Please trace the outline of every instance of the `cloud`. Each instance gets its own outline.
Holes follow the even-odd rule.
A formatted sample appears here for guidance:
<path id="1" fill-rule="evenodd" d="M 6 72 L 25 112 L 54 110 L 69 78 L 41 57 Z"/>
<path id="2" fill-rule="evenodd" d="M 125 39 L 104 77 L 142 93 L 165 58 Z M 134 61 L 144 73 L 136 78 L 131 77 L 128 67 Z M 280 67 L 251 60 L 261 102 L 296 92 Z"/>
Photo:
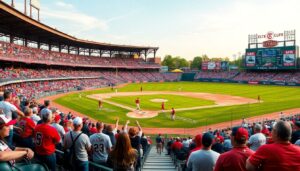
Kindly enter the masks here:
<path id="1" fill-rule="evenodd" d="M 66 3 L 62 1 L 57 1 L 55 4 L 59 7 L 61 7 L 67 9 L 65 8 L 69 9 L 73 9 L 74 7 L 72 4 Z"/>

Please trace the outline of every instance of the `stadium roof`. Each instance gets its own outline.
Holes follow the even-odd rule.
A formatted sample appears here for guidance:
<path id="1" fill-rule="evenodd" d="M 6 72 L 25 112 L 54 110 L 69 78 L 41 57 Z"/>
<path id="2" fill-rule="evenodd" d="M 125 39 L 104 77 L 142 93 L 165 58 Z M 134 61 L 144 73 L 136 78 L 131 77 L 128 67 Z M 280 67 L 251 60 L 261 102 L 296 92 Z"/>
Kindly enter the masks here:
<path id="1" fill-rule="evenodd" d="M 52 45 L 58 44 L 91 49 L 109 50 L 114 51 L 138 52 L 145 51 L 157 51 L 159 47 L 138 46 L 126 45 L 121 45 L 105 43 L 98 42 L 79 39 L 73 36 L 67 34 L 51 27 L 33 19 L 22 13 L 4 2 L 0 1 L 0 32 L 6 34 L 11 35 L 22 38 L 25 38 L 32 41 L 48 44 L 54 44 Z"/>

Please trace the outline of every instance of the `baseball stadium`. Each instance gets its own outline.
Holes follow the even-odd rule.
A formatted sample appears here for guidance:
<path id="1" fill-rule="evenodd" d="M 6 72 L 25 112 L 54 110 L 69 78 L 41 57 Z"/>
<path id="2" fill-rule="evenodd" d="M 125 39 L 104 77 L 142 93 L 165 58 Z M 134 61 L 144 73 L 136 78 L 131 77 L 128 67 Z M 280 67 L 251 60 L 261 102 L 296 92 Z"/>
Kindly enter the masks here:
<path id="1" fill-rule="evenodd" d="M 165 64 L 158 55 L 160 46 L 114 44 L 79 38 L 57 29 L 40 20 L 40 2 L 36 0 L 24 1 L 24 12 L 17 9 L 14 1 L 0 1 L 0 94 L 1 98 L 0 105 L 0 170 L 127 170 L 171 170 L 217 170 L 289 170 L 293 171 L 300 170 L 300 67 L 299 48 L 296 43 L 296 30 L 288 30 L 280 32 L 266 31 L 262 33 L 245 35 L 243 39 L 248 41 L 238 59 L 210 58 L 202 58 L 198 68 L 186 67 L 173 68 Z M 135 150 L 135 156 L 130 150 Z"/>

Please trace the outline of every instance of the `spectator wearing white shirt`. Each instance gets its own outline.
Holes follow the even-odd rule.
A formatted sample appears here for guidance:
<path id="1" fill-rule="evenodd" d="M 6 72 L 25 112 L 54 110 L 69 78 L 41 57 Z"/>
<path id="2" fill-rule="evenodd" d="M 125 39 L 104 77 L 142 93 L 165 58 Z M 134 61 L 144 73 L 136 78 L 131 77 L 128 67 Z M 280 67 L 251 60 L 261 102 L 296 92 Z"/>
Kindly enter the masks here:
<path id="1" fill-rule="evenodd" d="M 107 161 L 107 159 L 112 147 L 112 144 L 109 136 L 103 133 L 102 132 L 104 128 L 104 124 L 101 122 L 97 122 L 96 124 L 96 128 L 98 132 L 90 136 L 90 141 L 92 145 L 92 160 L 97 163 L 100 164 L 105 165 Z"/>
<path id="2" fill-rule="evenodd" d="M 18 109 L 17 108 L 17 107 L 10 103 L 12 99 L 12 93 L 8 91 L 6 91 L 5 93 L 4 91 L 3 98 L 4 100 L 0 102 L 0 111 L 2 111 L 5 116 L 8 120 L 12 120 L 12 112 L 16 112 L 19 116 L 23 117 L 24 115 L 24 113 Z M 10 127 L 9 136 L 7 137 L 6 138 L 8 145 L 11 148 L 13 148 L 13 125 L 8 126 Z"/>
<path id="3" fill-rule="evenodd" d="M 248 146 L 249 146 L 251 150 L 255 151 L 261 146 L 265 144 L 266 144 L 266 138 L 264 134 L 262 132 L 261 134 L 262 128 L 263 127 L 259 124 L 255 124 L 254 129 L 254 135 L 252 135 L 249 139 Z"/>
<path id="4" fill-rule="evenodd" d="M 63 144 L 63 139 L 65 135 L 65 131 L 63 127 L 64 126 L 62 126 L 59 124 L 61 120 L 61 119 L 60 115 L 56 115 L 54 119 L 54 122 L 50 125 L 53 126 L 58 132 L 60 137 L 60 141 L 57 145 L 56 143 L 56 148 L 60 150 L 62 150 Z"/>
<path id="5" fill-rule="evenodd" d="M 35 123 L 36 124 L 41 120 L 40 116 L 36 115 L 38 114 L 38 108 L 37 107 L 33 107 L 32 110 L 33 114 L 32 114 L 31 118 Z"/>

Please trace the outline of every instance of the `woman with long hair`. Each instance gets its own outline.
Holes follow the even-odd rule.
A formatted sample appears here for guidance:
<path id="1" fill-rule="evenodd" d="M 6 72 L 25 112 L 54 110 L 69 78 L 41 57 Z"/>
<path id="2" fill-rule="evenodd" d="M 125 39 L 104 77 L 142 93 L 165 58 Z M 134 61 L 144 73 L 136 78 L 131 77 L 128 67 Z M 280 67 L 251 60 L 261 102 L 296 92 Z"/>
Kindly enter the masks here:
<path id="1" fill-rule="evenodd" d="M 117 139 L 117 141 L 115 147 L 110 154 L 108 161 L 109 163 L 112 167 L 114 171 L 135 171 L 135 167 L 138 155 L 138 151 L 133 148 L 132 148 L 130 140 L 128 134 L 124 133 L 120 133 Z"/>

